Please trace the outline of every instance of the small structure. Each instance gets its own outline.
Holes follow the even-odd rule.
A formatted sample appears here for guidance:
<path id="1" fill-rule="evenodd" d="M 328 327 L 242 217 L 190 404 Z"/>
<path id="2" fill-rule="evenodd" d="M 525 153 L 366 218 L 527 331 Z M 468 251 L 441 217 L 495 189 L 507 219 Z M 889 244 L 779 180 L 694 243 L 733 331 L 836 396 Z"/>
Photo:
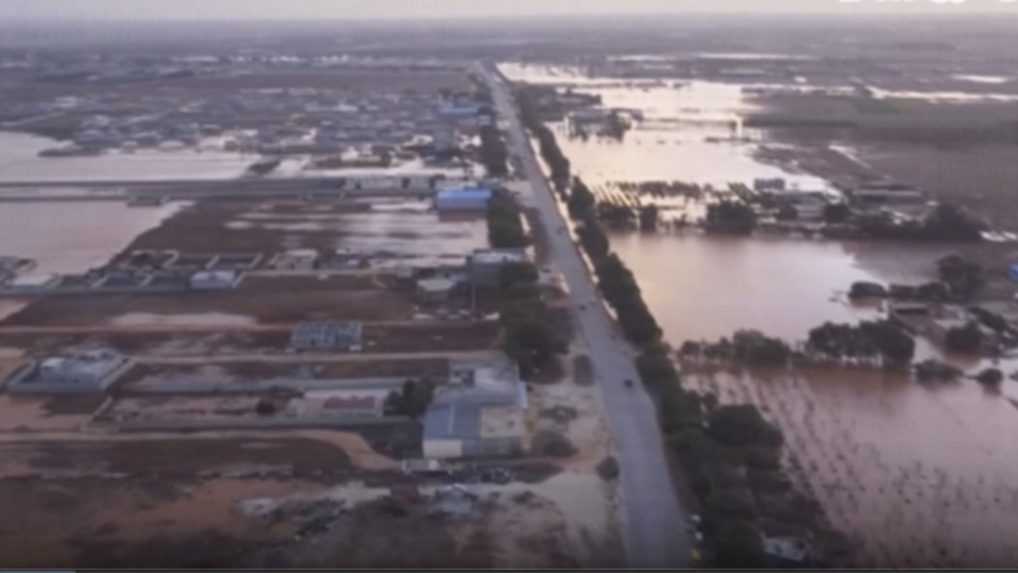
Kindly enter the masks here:
<path id="1" fill-rule="evenodd" d="M 442 190 L 437 193 L 435 201 L 436 209 L 440 212 L 482 212 L 486 210 L 493 193 L 490 189 L 483 187 L 462 187 L 462 188 Z"/>
<path id="2" fill-rule="evenodd" d="M 116 373 L 124 371 L 123 367 L 129 363 L 128 359 L 109 349 L 92 349 L 75 351 L 33 362 L 16 372 L 8 384 L 9 391 L 16 393 L 80 393 L 103 392 L 116 378 Z"/>
<path id="3" fill-rule="evenodd" d="M 290 347 L 297 351 L 314 350 L 336 350 L 359 351 L 362 344 L 362 324 L 358 322 L 319 321 L 321 322 L 304 322 L 297 325 L 291 336 Z"/>
<path id="4" fill-rule="evenodd" d="M 271 265 L 277 270 L 304 271 L 310 271 L 315 269 L 319 257 L 318 252 L 314 249 L 293 249 L 280 254 L 275 259 Z"/>
<path id="5" fill-rule="evenodd" d="M 219 270 L 215 271 L 200 271 L 191 276 L 190 283 L 191 288 L 199 290 L 219 290 L 235 288 L 239 282 L 240 276 L 236 271 L 228 270 Z"/>
<path id="6" fill-rule="evenodd" d="M 454 366 L 450 385 L 440 390 L 429 407 L 424 420 L 423 453 L 427 459 L 452 459 L 468 457 L 518 455 L 522 453 L 525 433 L 525 414 L 527 406 L 526 384 L 521 383 L 516 365 L 506 358 L 491 364 Z"/>
<path id="7" fill-rule="evenodd" d="M 12 278 L 8 284 L 9 288 L 16 291 L 33 292 L 43 291 L 57 286 L 60 282 L 60 276 L 53 274 L 32 274 L 19 276 Z"/>
<path id="8" fill-rule="evenodd" d="M 441 277 L 435 277 L 418 280 L 416 284 L 416 295 L 418 300 L 423 303 L 432 304 L 436 304 L 445 302 L 449 300 L 451 294 L 460 282 L 451 278 Z"/>
<path id="9" fill-rule="evenodd" d="M 306 392 L 302 398 L 291 401 L 289 407 L 293 415 L 299 418 L 379 418 L 383 416 L 385 398 L 387 391 L 383 389 L 352 388 L 341 390 L 318 390 Z"/>
<path id="10" fill-rule="evenodd" d="M 524 263 L 530 261 L 524 249 L 493 249 L 491 250 L 478 250 L 469 256 L 467 262 L 468 272 L 472 283 L 476 286 L 488 287 L 499 285 L 501 269 L 507 265 Z"/>

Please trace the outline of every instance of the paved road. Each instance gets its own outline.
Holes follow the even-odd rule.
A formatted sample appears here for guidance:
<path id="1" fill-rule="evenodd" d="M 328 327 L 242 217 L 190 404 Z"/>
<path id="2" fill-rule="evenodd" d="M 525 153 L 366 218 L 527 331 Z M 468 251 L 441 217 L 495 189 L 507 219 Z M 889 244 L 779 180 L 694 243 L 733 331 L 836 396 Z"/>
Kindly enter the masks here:
<path id="1" fill-rule="evenodd" d="M 511 152 L 521 158 L 526 177 L 532 186 L 535 206 L 539 209 L 547 230 L 549 254 L 563 274 L 571 292 L 579 330 L 588 343 L 603 403 L 618 447 L 621 469 L 624 539 L 630 567 L 687 567 L 692 547 L 686 528 L 687 518 L 676 496 L 663 452 L 663 445 L 654 404 L 639 384 L 629 389 L 623 384 L 626 379 L 638 380 L 631 347 L 619 338 L 615 323 L 602 304 L 588 304 L 599 296 L 589 272 L 569 234 L 557 231 L 567 224 L 555 201 L 553 193 L 529 144 L 508 87 L 492 69 L 484 68 L 484 74 L 491 86 L 500 118 L 509 122 Z M 578 307 L 586 302 L 587 311 Z"/>

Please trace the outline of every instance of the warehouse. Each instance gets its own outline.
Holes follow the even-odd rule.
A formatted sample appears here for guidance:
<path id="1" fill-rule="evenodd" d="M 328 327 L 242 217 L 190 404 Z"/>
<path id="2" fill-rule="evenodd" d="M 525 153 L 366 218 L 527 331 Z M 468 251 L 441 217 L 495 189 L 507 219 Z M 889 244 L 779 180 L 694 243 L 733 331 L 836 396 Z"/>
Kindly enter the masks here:
<path id="1" fill-rule="evenodd" d="M 527 405 L 526 385 L 521 382 L 515 365 L 506 359 L 495 363 L 482 365 L 453 367 L 452 382 L 436 395 L 425 416 L 423 444 L 423 457 L 431 459 L 449 459 L 473 457 L 522 455 L 525 432 L 525 416 Z"/>
<path id="2" fill-rule="evenodd" d="M 464 187 L 455 189 L 442 190 L 437 193 L 435 201 L 436 209 L 440 212 L 482 212 L 486 210 L 493 193 L 490 189 L 483 187 Z"/>

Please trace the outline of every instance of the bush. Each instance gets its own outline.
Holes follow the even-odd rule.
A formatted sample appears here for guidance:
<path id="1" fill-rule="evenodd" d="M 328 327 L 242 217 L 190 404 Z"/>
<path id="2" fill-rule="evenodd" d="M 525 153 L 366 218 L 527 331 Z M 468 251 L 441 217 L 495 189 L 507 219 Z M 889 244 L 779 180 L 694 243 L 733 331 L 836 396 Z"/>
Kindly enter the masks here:
<path id="1" fill-rule="evenodd" d="M 907 364 L 912 360 L 915 350 L 915 342 L 908 334 L 893 322 L 886 320 L 870 322 L 862 322 L 859 327 L 861 332 L 879 351 L 891 364 Z"/>
<path id="2" fill-rule="evenodd" d="M 868 298 L 883 298 L 887 296 L 887 291 L 884 286 L 878 283 L 863 281 L 852 283 L 849 293 L 849 298 L 853 300 Z"/>
<path id="3" fill-rule="evenodd" d="M 620 474 L 620 467 L 617 459 L 613 456 L 608 456 L 596 466 L 596 471 L 601 478 L 606 481 L 611 481 L 617 479 Z"/>
<path id="4" fill-rule="evenodd" d="M 577 450 L 567 437 L 560 433 L 549 430 L 544 430 L 537 433 L 534 437 L 531 443 L 531 451 L 534 455 L 561 458 L 569 457 L 575 454 Z"/>

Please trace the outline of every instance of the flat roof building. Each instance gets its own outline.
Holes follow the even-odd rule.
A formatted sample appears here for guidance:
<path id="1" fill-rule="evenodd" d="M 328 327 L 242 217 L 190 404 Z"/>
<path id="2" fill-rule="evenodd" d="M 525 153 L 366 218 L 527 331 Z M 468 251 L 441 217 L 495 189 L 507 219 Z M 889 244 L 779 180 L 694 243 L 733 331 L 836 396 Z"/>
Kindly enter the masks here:
<path id="1" fill-rule="evenodd" d="M 483 187 L 461 187 L 463 188 L 450 189 L 439 191 L 436 196 L 435 203 L 436 209 L 440 212 L 485 211 L 493 194 L 490 189 Z"/>
<path id="2" fill-rule="evenodd" d="M 114 381 L 118 372 L 122 372 L 129 360 L 109 348 L 72 351 L 32 362 L 15 373 L 8 385 L 10 391 L 16 393 L 79 393 L 102 392 Z"/>
<path id="3" fill-rule="evenodd" d="M 515 364 L 503 356 L 502 360 L 488 364 L 453 367 L 452 381 L 450 385 L 440 390 L 426 413 L 424 423 L 423 449 L 424 457 L 431 459 L 450 459 L 470 457 L 518 455 L 522 453 L 525 434 L 525 416 L 527 405 L 526 385 L 521 381 Z"/>

